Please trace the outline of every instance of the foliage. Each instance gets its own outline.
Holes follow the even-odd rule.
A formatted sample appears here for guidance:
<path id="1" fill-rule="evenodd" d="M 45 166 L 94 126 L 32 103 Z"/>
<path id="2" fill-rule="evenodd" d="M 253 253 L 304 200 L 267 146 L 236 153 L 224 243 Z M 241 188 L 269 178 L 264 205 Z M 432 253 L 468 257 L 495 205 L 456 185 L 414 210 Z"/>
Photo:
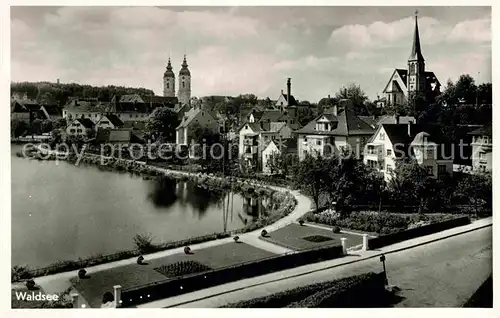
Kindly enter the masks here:
<path id="1" fill-rule="evenodd" d="M 165 107 L 158 107 L 153 110 L 148 119 L 145 125 L 144 132 L 144 137 L 154 141 L 158 140 L 168 142 L 175 142 L 176 130 L 177 126 L 181 123 L 178 119 L 177 115 L 172 109 Z"/>
<path id="2" fill-rule="evenodd" d="M 184 253 L 186 254 L 190 254 L 191 252 L 191 250 L 189 246 L 185 246 L 184 249 Z"/>
<path id="3" fill-rule="evenodd" d="M 12 118 L 11 121 L 11 136 L 15 138 L 19 137 L 23 135 L 27 132 L 29 128 L 28 124 L 24 121 L 20 120 L 21 119 Z"/>
<path id="4" fill-rule="evenodd" d="M 154 250 L 154 246 L 152 242 L 153 238 L 151 234 L 149 233 L 146 233 L 142 234 L 136 234 L 133 239 L 135 245 L 138 250 L 142 253 L 146 253 L 151 252 Z"/>
<path id="5" fill-rule="evenodd" d="M 237 242 L 239 241 L 239 236 L 234 236 L 233 239 L 236 243 Z"/>
<path id="6" fill-rule="evenodd" d="M 189 260 L 186 261 L 182 261 L 171 264 L 162 265 L 154 270 L 158 272 L 167 277 L 176 277 L 191 274 L 203 272 L 211 270 L 211 268 L 205 265 L 195 261 Z"/>
<path id="7" fill-rule="evenodd" d="M 289 306 L 294 303 L 304 300 L 308 297 L 324 291 L 329 290 L 333 287 L 350 286 L 359 282 L 365 281 L 377 275 L 373 273 L 368 273 L 360 275 L 324 282 L 312 284 L 291 289 L 266 296 L 229 304 L 223 307 L 232 308 L 281 308 Z"/>
<path id="8" fill-rule="evenodd" d="M 311 154 L 307 153 L 304 159 L 294 166 L 293 173 L 294 183 L 304 191 L 304 192 L 312 197 L 317 209 L 319 208 L 319 198 L 321 194 L 325 192 L 325 183 L 324 176 L 328 174 L 327 160 L 320 156 L 312 156 Z"/>
<path id="9" fill-rule="evenodd" d="M 261 236 L 264 237 L 269 233 L 264 229 L 261 231 Z"/>
<path id="10" fill-rule="evenodd" d="M 98 98 L 102 101 L 110 101 L 115 94 L 122 95 L 127 94 L 152 95 L 153 91 L 148 89 L 140 88 L 135 88 L 119 86 L 101 86 L 99 87 L 87 85 L 82 85 L 74 83 L 61 84 L 46 82 L 16 82 L 11 84 L 11 93 L 27 93 L 27 98 L 43 103 L 55 103 L 60 106 L 65 105 L 68 101 L 69 97 L 92 98 Z"/>
<path id="11" fill-rule="evenodd" d="M 365 93 L 360 86 L 352 83 L 343 87 L 336 93 L 335 98 L 339 101 L 345 100 L 349 101 L 349 104 L 352 105 L 354 112 L 358 115 L 369 115 L 368 111 L 365 105 L 368 101 L 368 98 Z"/>
<path id="12" fill-rule="evenodd" d="M 340 227 L 337 226 L 333 226 L 332 228 L 332 232 L 335 233 L 340 233 Z"/>
<path id="13" fill-rule="evenodd" d="M 50 120 L 43 120 L 41 123 L 40 127 L 41 133 L 48 133 L 52 131 L 53 129 L 53 122 Z"/>
<path id="14" fill-rule="evenodd" d="M 35 288 L 35 284 L 36 285 L 34 280 L 32 279 L 30 279 L 25 282 L 27 283 L 25 283 L 27 288 L 29 289 L 27 290 L 33 290 Z"/>
<path id="15" fill-rule="evenodd" d="M 42 130 L 42 121 L 39 119 L 35 119 L 31 124 L 31 133 L 36 135 L 41 134 Z"/>
<path id="16" fill-rule="evenodd" d="M 277 152 L 272 152 L 267 162 L 267 166 L 269 169 L 271 174 L 276 174 L 280 175 L 285 176 L 289 175 L 291 173 L 294 166 L 298 161 L 298 156 L 292 153 L 288 153 L 285 151 L 281 151 Z"/>
<path id="17" fill-rule="evenodd" d="M 84 269 L 80 269 L 78 272 L 78 277 L 81 279 L 85 278 L 86 276 L 87 271 Z"/>
<path id="18" fill-rule="evenodd" d="M 141 254 L 137 259 L 136 263 L 137 261 L 137 265 L 138 263 L 139 265 L 143 264 L 144 258 Z"/>
<path id="19" fill-rule="evenodd" d="M 66 119 L 62 118 L 60 118 L 56 120 L 53 123 L 53 129 L 65 128 L 67 125 Z"/>
<path id="20" fill-rule="evenodd" d="M 344 218 L 336 218 L 332 216 L 310 213 L 308 213 L 303 217 L 306 221 L 334 226 L 342 228 L 382 234 L 389 234 L 406 230 L 411 225 L 421 221 L 425 221 L 433 223 L 451 219 L 455 217 L 454 215 L 444 214 L 406 214 L 408 215 L 383 212 L 378 213 L 370 212 L 356 212 Z"/>

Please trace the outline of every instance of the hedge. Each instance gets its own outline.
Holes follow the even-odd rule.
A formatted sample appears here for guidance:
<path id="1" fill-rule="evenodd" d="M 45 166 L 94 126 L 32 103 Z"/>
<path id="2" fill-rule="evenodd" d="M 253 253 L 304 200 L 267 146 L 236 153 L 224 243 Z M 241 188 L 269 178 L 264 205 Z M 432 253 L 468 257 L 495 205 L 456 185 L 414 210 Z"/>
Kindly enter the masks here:
<path id="1" fill-rule="evenodd" d="M 287 290 L 266 296 L 229 304 L 221 307 L 224 308 L 272 308 L 295 307 L 319 307 L 318 299 L 328 299 L 332 305 L 337 298 L 337 307 L 346 307 L 354 302 L 354 306 L 360 307 L 368 301 L 373 304 L 383 293 L 384 286 L 383 273 L 378 274 L 371 272 L 365 274 L 357 275 L 335 280 L 307 285 Z M 346 294 L 352 298 L 345 301 Z M 353 289 L 356 294 L 354 294 L 348 290 Z M 344 301 L 341 304 L 339 300 Z"/>
<path id="2" fill-rule="evenodd" d="M 124 290 L 122 292 L 123 307 L 128 307 L 139 304 L 145 301 L 148 294 L 147 301 L 152 301 L 182 294 L 238 280 L 262 275 L 291 268 L 335 258 L 342 256 L 342 248 L 338 246 L 318 248 L 298 253 L 294 253 L 272 256 L 268 258 L 216 269 L 200 273 L 190 274 Z"/>
<path id="3" fill-rule="evenodd" d="M 400 242 L 418 237 L 435 233 L 456 227 L 465 225 L 470 224 L 470 218 L 466 216 L 437 223 L 427 225 L 403 231 L 387 235 L 380 236 L 376 238 L 372 238 L 368 240 L 368 245 L 369 249 L 375 249 Z"/>

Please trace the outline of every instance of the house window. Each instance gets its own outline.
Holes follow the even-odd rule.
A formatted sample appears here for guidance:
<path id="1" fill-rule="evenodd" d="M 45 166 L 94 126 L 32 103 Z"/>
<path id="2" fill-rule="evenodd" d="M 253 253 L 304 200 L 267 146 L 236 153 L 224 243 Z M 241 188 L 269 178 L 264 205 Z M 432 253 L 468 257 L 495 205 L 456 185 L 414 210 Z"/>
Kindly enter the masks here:
<path id="1" fill-rule="evenodd" d="M 185 82 L 183 80 L 182 85 L 182 87 L 185 88 Z"/>
<path id="2" fill-rule="evenodd" d="M 70 133 L 75 133 L 75 129 L 70 129 Z"/>
<path id="3" fill-rule="evenodd" d="M 385 133 L 381 132 L 379 135 L 379 139 L 381 140 L 385 140 Z"/>
<path id="4" fill-rule="evenodd" d="M 387 149 L 386 152 L 387 156 L 391 156 L 392 154 L 392 149 Z"/>
<path id="5" fill-rule="evenodd" d="M 82 133 L 82 129 L 77 129 L 77 133 Z"/>
<path id="6" fill-rule="evenodd" d="M 489 137 L 487 136 L 483 136 L 483 143 L 488 144 L 489 142 Z"/>
<path id="7" fill-rule="evenodd" d="M 307 142 L 307 137 L 305 137 L 304 140 L 304 142 Z"/>
<path id="8" fill-rule="evenodd" d="M 446 173 L 446 166 L 444 165 L 438 165 L 438 174 L 441 175 Z"/>
<path id="9" fill-rule="evenodd" d="M 316 144 L 319 146 L 321 146 L 321 140 L 317 140 Z"/>
<path id="10" fill-rule="evenodd" d="M 393 172 L 392 171 L 393 169 L 392 168 L 388 163 L 386 166 L 386 169 L 387 173 Z"/>
<path id="11" fill-rule="evenodd" d="M 480 151 L 479 156 L 480 161 L 486 161 L 486 153 L 482 152 L 481 153 Z"/>
<path id="12" fill-rule="evenodd" d="M 167 83 L 166 87 L 168 90 L 169 86 L 169 83 L 167 81 L 166 85 Z"/>
<path id="13" fill-rule="evenodd" d="M 425 169 L 428 175 L 433 175 L 433 167 L 431 166 L 425 166 Z"/>

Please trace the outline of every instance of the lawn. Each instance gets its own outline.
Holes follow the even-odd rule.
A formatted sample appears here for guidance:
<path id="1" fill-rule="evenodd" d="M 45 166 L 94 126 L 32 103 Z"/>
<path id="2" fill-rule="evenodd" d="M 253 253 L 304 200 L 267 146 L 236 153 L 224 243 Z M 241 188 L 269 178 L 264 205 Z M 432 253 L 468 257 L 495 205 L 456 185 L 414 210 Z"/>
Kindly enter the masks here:
<path id="1" fill-rule="evenodd" d="M 341 243 L 340 239 L 343 237 L 347 238 L 347 247 L 350 247 L 362 244 L 362 236 L 342 233 L 333 233 L 333 231 L 309 226 L 296 224 L 291 224 L 287 226 L 270 233 L 265 237 L 259 237 L 262 239 L 271 243 L 295 250 L 300 250 L 333 245 L 340 245 Z"/>
<path id="2" fill-rule="evenodd" d="M 114 268 L 90 274 L 90 278 L 82 279 L 77 278 L 75 270 L 75 277 L 70 280 L 73 285 L 92 308 L 100 308 L 103 294 L 108 291 L 113 292 L 113 285 L 121 285 L 123 289 L 139 286 L 144 284 L 162 281 L 168 278 L 156 270 L 158 268 L 167 268 L 168 265 L 180 262 L 190 261 L 198 263 L 209 268 L 214 269 L 269 257 L 275 255 L 271 252 L 265 251 L 244 243 L 234 243 L 233 242 L 198 250 L 192 250 L 192 254 L 179 253 L 161 258 L 152 260 L 145 259 L 146 265 L 133 264 Z"/>

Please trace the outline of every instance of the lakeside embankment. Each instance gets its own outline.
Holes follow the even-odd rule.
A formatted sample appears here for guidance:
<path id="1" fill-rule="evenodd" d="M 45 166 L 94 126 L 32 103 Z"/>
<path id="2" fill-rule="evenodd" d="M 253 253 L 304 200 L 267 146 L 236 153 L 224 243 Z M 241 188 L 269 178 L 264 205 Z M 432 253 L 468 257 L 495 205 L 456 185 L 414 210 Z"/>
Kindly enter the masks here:
<path id="1" fill-rule="evenodd" d="M 176 171 L 172 171 L 158 167 L 148 165 L 130 160 L 111 158 L 106 158 L 91 154 L 87 154 L 81 157 L 79 164 L 94 165 L 103 170 L 125 172 L 141 175 L 145 178 L 171 178 L 179 180 L 188 180 L 204 187 L 234 191 L 257 197 L 269 197 L 271 204 L 267 213 L 255 222 L 236 230 L 195 237 L 180 241 L 168 242 L 154 244 L 148 254 L 155 252 L 199 243 L 226 237 L 240 233 L 250 232 L 273 223 L 289 214 L 294 208 L 296 204 L 296 198 L 286 189 L 273 187 L 243 179 L 230 178 L 224 178 L 198 173 L 188 173 Z M 87 267 L 141 255 L 140 251 L 134 249 L 115 253 L 71 261 L 60 261 L 48 267 L 37 269 L 32 269 L 18 266 L 14 268 L 12 280 L 19 280 Z M 76 163 L 76 156 L 69 156 L 66 161 Z"/>

